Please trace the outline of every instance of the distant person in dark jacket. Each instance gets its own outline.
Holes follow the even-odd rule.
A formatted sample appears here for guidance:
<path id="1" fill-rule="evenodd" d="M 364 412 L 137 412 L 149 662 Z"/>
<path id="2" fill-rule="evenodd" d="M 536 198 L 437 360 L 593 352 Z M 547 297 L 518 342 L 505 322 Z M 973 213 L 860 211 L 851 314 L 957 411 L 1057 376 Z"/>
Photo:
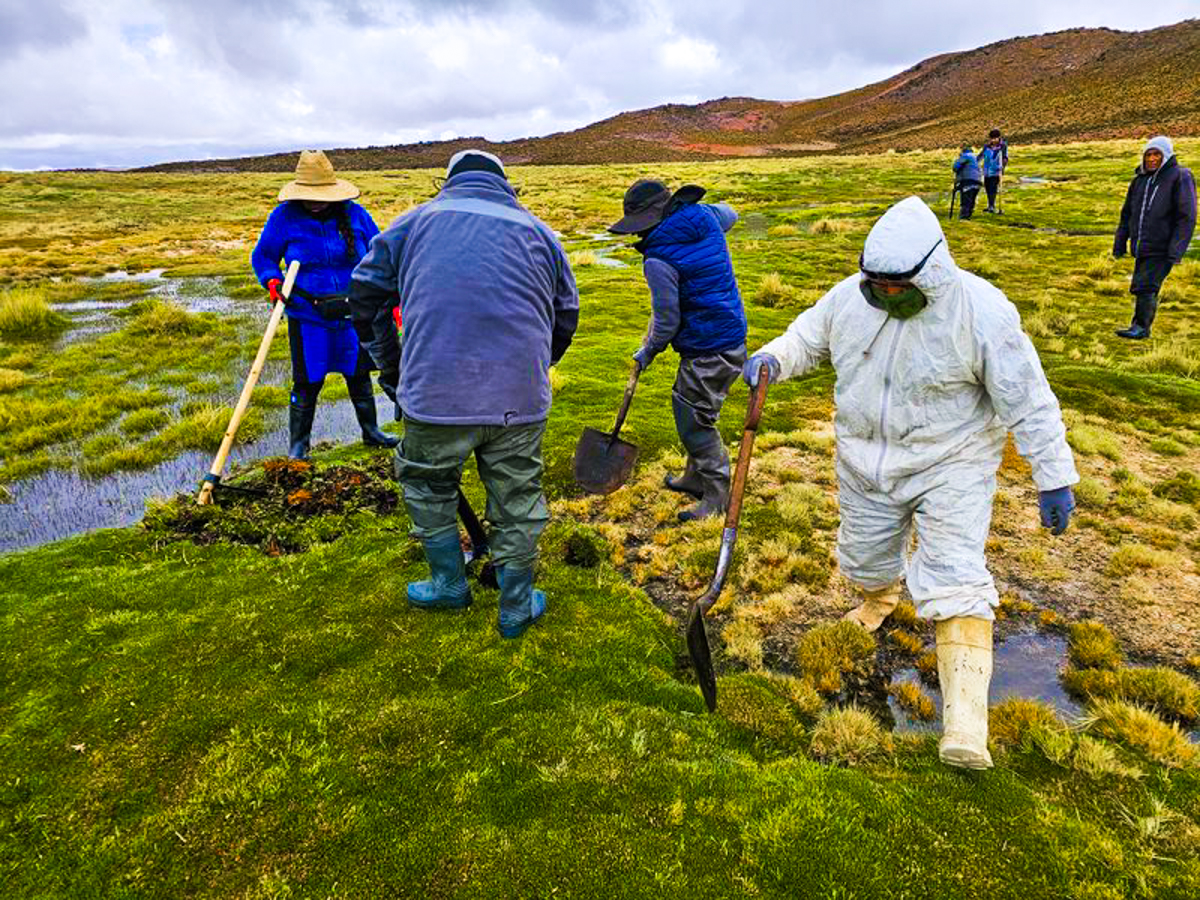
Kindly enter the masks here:
<path id="1" fill-rule="evenodd" d="M 1113 255 L 1120 259 L 1128 247 L 1136 261 L 1129 291 L 1137 298 L 1131 326 L 1116 332 L 1121 338 L 1144 339 L 1149 337 L 1157 309 L 1158 293 L 1171 268 L 1182 260 L 1195 230 L 1197 215 L 1197 193 L 1192 171 L 1178 164 L 1171 141 L 1167 137 L 1160 136 L 1150 139 L 1143 152 L 1142 162 L 1128 188 L 1114 242 Z"/>
<path id="2" fill-rule="evenodd" d="M 637 234 L 642 238 L 633 245 L 644 257 L 643 271 L 651 293 L 653 318 L 649 334 L 634 358 L 643 371 L 669 344 L 681 356 L 672 393 L 672 407 L 679 437 L 687 452 L 687 465 L 681 477 L 667 476 L 666 488 L 696 497 L 699 503 L 678 515 L 684 521 L 722 514 L 728 505 L 730 472 L 729 457 L 716 426 L 723 403 L 745 360 L 746 319 L 725 235 L 737 221 L 737 213 L 727 204 L 699 204 L 706 190 L 690 184 L 673 193 L 661 181 L 639 180 L 624 194 L 624 217 L 608 229 L 614 234 Z"/>
<path id="3" fill-rule="evenodd" d="M 989 213 L 996 213 L 996 199 L 1002 177 L 1008 164 L 1008 146 L 999 129 L 991 129 L 987 142 L 980 152 L 979 159 L 983 172 L 983 181 L 988 200 L 988 205 L 985 211 Z"/>
<path id="4" fill-rule="evenodd" d="M 360 345 L 350 321 L 346 297 L 352 272 L 379 229 L 365 209 L 354 201 L 360 190 L 350 182 L 336 177 L 332 165 L 322 150 L 301 152 L 294 180 L 281 188 L 276 206 L 264 227 L 250 258 L 254 272 L 274 303 L 279 298 L 282 281 L 280 264 L 298 260 L 302 265 L 286 308 L 292 365 L 289 428 L 289 454 L 292 458 L 307 459 L 318 396 L 329 372 L 342 373 L 361 429 L 363 442 L 369 446 L 395 447 L 400 439 L 378 429 L 375 399 L 370 377 L 373 361 Z"/>
<path id="5" fill-rule="evenodd" d="M 553 231 L 520 204 L 499 158 L 480 150 L 464 150 L 451 158 L 441 190 L 432 200 L 406 212 L 372 242 L 369 252 L 353 273 L 350 299 L 354 323 L 363 341 L 374 349 L 381 326 L 391 322 L 391 309 L 399 305 L 404 325 L 399 394 L 406 430 L 394 464 L 415 535 L 422 542 L 432 579 L 407 585 L 408 602 L 418 608 L 464 608 L 471 602 L 456 520 L 458 489 L 465 461 L 473 452 L 487 493 L 487 518 L 493 527 L 491 546 L 500 584 L 498 632 L 505 638 L 518 638 L 546 609 L 546 595 L 533 587 L 538 540 L 550 516 L 542 489 L 542 440 L 552 400 L 548 369 L 566 353 L 578 325 L 578 290 L 565 252 Z"/>
<path id="6" fill-rule="evenodd" d="M 978 193 L 983 184 L 981 170 L 972 148 L 969 144 L 964 144 L 961 151 L 960 155 L 953 164 L 953 168 L 956 178 L 955 189 L 959 191 L 960 197 L 960 219 L 967 220 L 972 217 Z"/>

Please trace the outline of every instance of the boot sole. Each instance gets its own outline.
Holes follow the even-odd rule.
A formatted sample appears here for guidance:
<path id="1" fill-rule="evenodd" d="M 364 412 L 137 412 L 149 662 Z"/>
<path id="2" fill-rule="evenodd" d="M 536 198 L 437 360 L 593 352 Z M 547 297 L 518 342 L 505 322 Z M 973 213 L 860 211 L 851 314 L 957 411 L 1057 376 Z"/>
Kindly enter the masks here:
<path id="1" fill-rule="evenodd" d="M 526 622 L 516 626 L 498 626 L 498 630 L 501 637 L 507 639 L 513 639 L 521 637 L 529 628 L 540 620 L 544 614 L 544 612 Z"/>
<path id="2" fill-rule="evenodd" d="M 981 754 L 977 749 L 959 745 L 939 749 L 939 757 L 944 764 L 960 768 L 975 770 L 989 769 L 994 766 L 989 754 L 985 751 Z"/>
<path id="3" fill-rule="evenodd" d="M 409 606 L 420 609 L 435 609 L 460 610 L 468 608 L 472 602 L 472 596 L 468 593 L 462 600 L 448 601 L 439 600 L 428 602 L 424 602 L 416 600 L 410 595 L 405 594 Z"/>

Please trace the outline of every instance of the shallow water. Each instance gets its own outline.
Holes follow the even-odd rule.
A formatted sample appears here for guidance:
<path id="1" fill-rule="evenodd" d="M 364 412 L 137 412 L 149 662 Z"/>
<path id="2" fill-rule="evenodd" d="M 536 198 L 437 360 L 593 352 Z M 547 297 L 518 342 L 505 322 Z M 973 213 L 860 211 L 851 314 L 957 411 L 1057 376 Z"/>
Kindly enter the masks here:
<path id="1" fill-rule="evenodd" d="M 1011 696 L 1042 701 L 1053 707 L 1067 720 L 1083 715 L 1082 707 L 1067 694 L 1058 677 L 1066 666 L 1067 640 L 1061 635 L 1030 630 L 1011 635 L 995 645 L 993 671 L 989 697 L 993 705 Z M 923 722 L 913 719 L 889 696 L 888 703 L 898 731 L 940 730 L 941 695 L 937 688 L 922 684 L 915 667 L 896 672 L 893 681 L 918 683 L 933 700 L 940 715 L 932 722 Z"/>
<path id="2" fill-rule="evenodd" d="M 177 493 L 197 490 L 212 461 L 212 453 L 189 451 L 144 472 L 118 472 L 96 480 L 75 472 L 53 471 L 6 486 L 13 499 L 8 503 L 0 503 L 0 552 L 33 547 L 96 529 L 128 526 L 141 520 L 147 498 L 168 498 Z M 351 402 L 320 402 L 314 424 L 313 442 L 328 441 L 339 444 L 360 440 L 361 435 Z M 287 454 L 288 434 L 285 419 L 256 442 L 233 448 L 227 470 L 232 464 Z M 391 403 L 377 398 L 378 415 L 381 426 L 391 421 Z"/>

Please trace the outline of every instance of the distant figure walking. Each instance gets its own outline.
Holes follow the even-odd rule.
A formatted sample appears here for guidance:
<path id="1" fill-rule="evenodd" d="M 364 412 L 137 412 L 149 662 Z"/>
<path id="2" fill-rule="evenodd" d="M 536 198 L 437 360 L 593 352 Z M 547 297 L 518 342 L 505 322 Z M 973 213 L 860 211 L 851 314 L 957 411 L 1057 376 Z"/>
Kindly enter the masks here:
<path id="1" fill-rule="evenodd" d="M 332 164 L 322 151 L 304 150 L 300 155 L 295 178 L 279 191 L 279 203 L 268 218 L 250 258 L 257 279 L 269 292 L 272 304 L 280 298 L 281 276 L 280 261 L 300 260 L 302 266 L 291 297 L 287 302 L 288 332 L 292 364 L 289 429 L 289 457 L 307 459 L 318 396 L 330 371 L 343 374 L 365 445 L 394 448 L 400 440 L 378 429 L 375 399 L 370 376 L 373 360 L 360 345 L 351 321 L 347 297 L 351 274 L 379 230 L 366 209 L 352 201 L 361 193 L 353 183 L 336 177 Z"/>
<path id="2" fill-rule="evenodd" d="M 978 193 L 983 184 L 983 180 L 980 167 L 971 145 L 964 143 L 959 156 L 953 164 L 953 168 L 956 177 L 955 188 L 960 194 L 960 220 L 967 220 L 972 217 Z"/>
<path id="3" fill-rule="evenodd" d="M 1197 193 L 1192 171 L 1178 164 L 1171 140 L 1163 135 L 1151 139 L 1143 149 L 1142 160 L 1128 188 L 1114 242 L 1113 257 L 1121 258 L 1128 247 L 1136 261 L 1129 290 L 1136 297 L 1133 318 L 1129 327 L 1116 331 L 1117 336 L 1135 340 L 1148 338 L 1157 311 L 1158 293 L 1171 268 L 1182 260 L 1195 230 L 1197 215 Z"/>
<path id="4" fill-rule="evenodd" d="M 1008 146 L 999 129 L 992 129 L 989 134 L 988 141 L 982 149 L 978 159 L 983 169 L 984 185 L 988 200 L 987 213 L 996 213 L 996 200 L 1003 174 L 1008 164 Z"/>

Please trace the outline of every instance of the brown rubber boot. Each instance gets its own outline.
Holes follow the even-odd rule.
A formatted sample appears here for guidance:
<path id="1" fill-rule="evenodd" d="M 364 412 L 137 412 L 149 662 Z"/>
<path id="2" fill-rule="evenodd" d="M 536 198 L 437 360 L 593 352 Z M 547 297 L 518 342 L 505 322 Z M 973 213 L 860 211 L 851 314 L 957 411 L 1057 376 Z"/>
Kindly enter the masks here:
<path id="1" fill-rule="evenodd" d="M 936 622 L 938 674 L 943 698 L 943 735 L 939 744 L 939 757 L 948 765 L 973 769 L 991 768 L 993 764 L 987 747 L 988 729 L 988 693 L 993 664 L 992 637 L 992 621 L 975 617 L 957 617 Z"/>
<path id="2" fill-rule="evenodd" d="M 860 590 L 864 601 L 859 606 L 845 614 L 844 620 L 856 622 L 869 632 L 875 632 L 887 617 L 893 612 L 899 603 L 901 587 L 899 581 L 876 591 Z"/>

